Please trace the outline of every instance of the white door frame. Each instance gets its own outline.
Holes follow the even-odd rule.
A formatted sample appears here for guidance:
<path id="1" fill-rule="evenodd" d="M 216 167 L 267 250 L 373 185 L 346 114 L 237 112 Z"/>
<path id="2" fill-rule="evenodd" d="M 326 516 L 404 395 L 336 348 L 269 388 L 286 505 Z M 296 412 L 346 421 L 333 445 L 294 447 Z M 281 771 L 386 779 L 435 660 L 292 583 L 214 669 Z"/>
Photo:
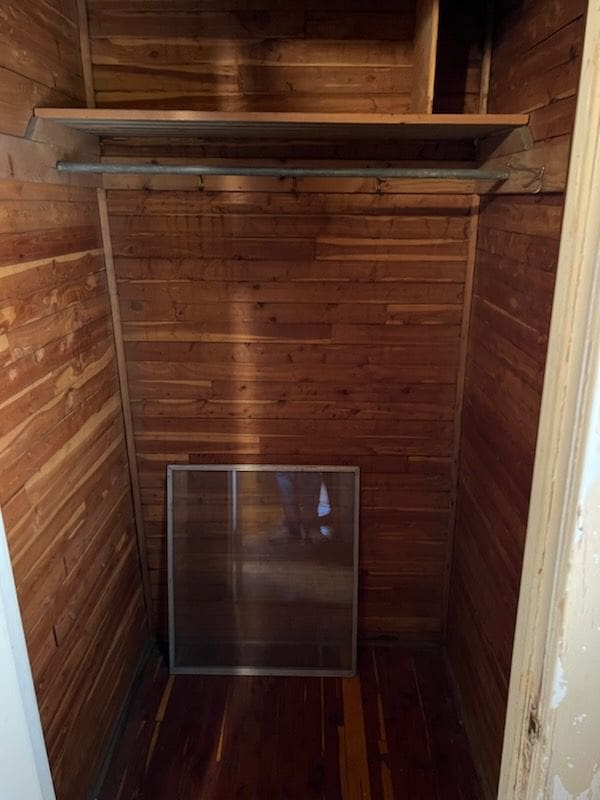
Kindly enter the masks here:
<path id="1" fill-rule="evenodd" d="M 55 800 L 55 796 L 42 730 L 14 581 L 3 521 L 0 512 L 0 799 L 5 800 Z"/>
<path id="2" fill-rule="evenodd" d="M 590 0 L 568 183 L 534 473 L 512 667 L 498 800 L 598 800 L 600 796 L 600 253 L 600 0 Z"/>

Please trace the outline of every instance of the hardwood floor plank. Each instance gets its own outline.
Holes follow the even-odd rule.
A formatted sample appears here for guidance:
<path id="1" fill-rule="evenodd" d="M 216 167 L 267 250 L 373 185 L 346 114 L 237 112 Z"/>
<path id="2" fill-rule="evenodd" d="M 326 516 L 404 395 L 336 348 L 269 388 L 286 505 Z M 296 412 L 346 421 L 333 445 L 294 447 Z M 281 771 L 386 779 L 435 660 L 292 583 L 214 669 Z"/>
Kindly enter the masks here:
<path id="1" fill-rule="evenodd" d="M 222 716 L 222 710 L 225 705 L 229 682 L 228 678 L 218 677 L 212 678 L 179 676 L 173 683 L 164 718 L 161 723 L 158 739 L 148 768 L 140 798 L 182 798 L 193 797 L 203 791 L 207 797 L 226 797 L 227 793 L 219 795 L 218 779 L 221 773 L 216 767 L 215 754 L 220 735 Z"/>
<path id="2" fill-rule="evenodd" d="M 322 692 L 322 746 L 324 770 L 325 797 L 329 800 L 344 800 L 344 786 L 339 768 L 340 746 L 339 731 L 343 718 L 341 687 L 341 681 L 333 679 L 321 678 Z"/>
<path id="3" fill-rule="evenodd" d="M 155 727 L 155 722 L 161 698 L 168 681 L 167 668 L 157 650 L 151 655 L 138 685 L 129 710 L 128 722 L 124 730 L 100 794 L 97 800 L 124 800 L 138 796 L 140 791 L 145 772 L 148 755 Z M 131 759 L 130 754 L 133 750 L 139 754 L 139 758 Z"/>
<path id="4" fill-rule="evenodd" d="M 346 737 L 346 760 L 348 775 L 349 792 L 348 794 L 349 800 L 371 800 L 371 795 L 368 764 L 360 678 L 358 677 L 343 680 L 343 692 L 344 714 Z"/>
<path id="5" fill-rule="evenodd" d="M 475 800 L 479 797 L 478 782 L 469 751 L 466 734 L 454 712 L 451 692 L 443 666 L 439 659 L 430 652 L 424 651 L 413 654 L 414 673 L 428 734 L 432 757 L 434 761 L 438 786 L 438 795 L 445 800 Z"/>
<path id="6" fill-rule="evenodd" d="M 381 698 L 374 653 L 371 649 L 362 653 L 359 662 L 359 673 L 361 686 L 367 758 L 372 800 L 393 800 L 393 794 L 388 793 L 392 783 L 389 779 L 389 752 L 387 742 L 387 736 L 380 711 L 381 707 Z"/>
<path id="7" fill-rule="evenodd" d="M 167 680 L 165 668 L 151 659 L 131 708 L 130 720 L 118 746 L 98 800 L 187 800 L 201 796 L 203 800 L 368 800 L 482 800 L 479 785 L 463 731 L 452 704 L 441 655 L 438 650 L 410 650 L 393 647 L 361 649 L 358 675 L 351 679 L 307 677 L 178 676 Z"/>
<path id="8" fill-rule="evenodd" d="M 429 746 L 428 733 L 422 713 L 414 673 L 411 652 L 392 648 L 383 648 L 375 651 L 377 671 L 381 689 L 383 705 L 383 716 L 390 752 L 390 766 L 393 789 L 397 797 L 421 798 L 431 800 L 438 797 L 435 786 L 434 767 Z M 402 758 L 397 758 L 395 754 L 402 754 Z"/>

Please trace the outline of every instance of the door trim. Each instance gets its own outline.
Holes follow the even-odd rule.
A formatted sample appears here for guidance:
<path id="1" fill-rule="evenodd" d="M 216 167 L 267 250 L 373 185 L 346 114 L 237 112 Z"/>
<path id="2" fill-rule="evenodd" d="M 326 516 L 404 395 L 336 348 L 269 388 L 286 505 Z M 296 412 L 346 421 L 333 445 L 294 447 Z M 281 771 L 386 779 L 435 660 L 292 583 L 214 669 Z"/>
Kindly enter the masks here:
<path id="1" fill-rule="evenodd" d="M 552 765 L 558 747 L 564 747 L 564 740 L 558 740 L 559 696 L 562 692 L 561 658 L 572 634 L 567 605 L 584 602 L 568 589 L 578 582 L 583 588 L 585 573 L 580 559 L 576 558 L 584 538 L 596 534 L 581 516 L 582 504 L 590 495 L 590 469 L 600 479 L 600 449 L 594 454 L 590 447 L 599 432 L 594 429 L 594 416 L 600 396 L 600 280 L 600 1 L 592 0 L 589 4 L 577 109 L 571 155 L 539 429 L 513 655 L 498 800 L 537 800 L 542 797 L 580 797 L 579 793 L 554 795 Z M 590 653 L 580 656 L 581 679 Z M 587 596 L 586 603 L 595 602 L 600 614 L 600 598 Z"/>

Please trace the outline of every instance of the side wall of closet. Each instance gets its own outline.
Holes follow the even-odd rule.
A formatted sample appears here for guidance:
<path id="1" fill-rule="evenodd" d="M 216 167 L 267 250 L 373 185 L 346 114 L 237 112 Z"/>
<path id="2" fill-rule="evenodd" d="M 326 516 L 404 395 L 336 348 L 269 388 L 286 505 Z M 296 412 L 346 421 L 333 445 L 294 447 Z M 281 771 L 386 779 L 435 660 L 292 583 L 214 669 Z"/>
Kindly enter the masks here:
<path id="1" fill-rule="evenodd" d="M 76 4 L 22 0 L 0 7 L 0 473 L 0 498 L 44 731 L 58 797 L 62 800 L 80 800 L 86 795 L 127 692 L 144 643 L 145 627 L 122 428 L 120 399 L 115 371 L 112 328 L 99 230 L 96 191 L 59 178 L 51 167 L 54 156 L 39 139 L 40 131 L 27 131 L 33 105 L 80 106 L 84 99 Z"/>
<path id="2" fill-rule="evenodd" d="M 473 744 L 478 748 L 490 791 L 495 790 L 498 781 L 514 631 L 538 421 L 564 199 L 563 193 L 534 196 L 501 196 L 482 198 L 469 341 L 459 469 L 458 507 L 448 627 L 448 660 L 459 689 Z M 541 0 L 529 0 L 523 3 L 502 3 L 497 7 L 489 102 L 489 112 L 530 111 L 534 149 L 527 154 L 514 153 L 509 156 L 516 164 L 541 156 L 553 174 L 566 174 L 579 74 L 585 7 L 583 0 L 546 3 Z"/>

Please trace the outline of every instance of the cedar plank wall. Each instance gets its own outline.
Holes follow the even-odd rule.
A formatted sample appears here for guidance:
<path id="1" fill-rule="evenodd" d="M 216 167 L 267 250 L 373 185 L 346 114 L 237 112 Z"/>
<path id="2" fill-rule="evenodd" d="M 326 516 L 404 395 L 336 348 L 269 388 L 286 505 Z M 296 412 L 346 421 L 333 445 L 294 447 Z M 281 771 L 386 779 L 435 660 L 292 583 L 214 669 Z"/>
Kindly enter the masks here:
<path id="1" fill-rule="evenodd" d="M 564 197 L 562 193 L 536 196 L 500 196 L 483 200 L 480 218 L 472 319 L 469 342 L 462 438 L 455 551 L 448 629 L 448 654 L 474 742 L 478 748 L 490 794 L 498 781 L 512 647 L 552 299 Z M 585 4 L 582 0 L 547 3 L 543 0 L 530 0 L 513 7 L 502 6 L 495 33 L 489 112 L 532 111 L 532 128 L 536 150 L 544 149 L 543 159 L 554 159 L 556 173 L 564 173 L 573 123 L 583 33 Z"/>
<path id="2" fill-rule="evenodd" d="M 163 625 L 165 608 L 165 465 L 170 462 L 237 462 L 357 464 L 362 468 L 361 634 L 394 634 L 436 639 L 441 629 L 443 584 L 451 494 L 450 471 L 458 339 L 464 276 L 469 196 L 433 198 L 424 208 L 421 196 L 288 192 L 121 192 L 110 192 L 109 204 L 124 329 L 151 572 Z"/>
<path id="3" fill-rule="evenodd" d="M 481 0 L 441 0 L 434 100 L 434 113 L 479 113 L 479 104 L 483 42 L 486 19 L 486 3 Z"/>
<path id="4" fill-rule="evenodd" d="M 109 208 L 121 302 L 150 567 L 160 632 L 165 634 L 165 465 L 170 462 L 357 463 L 363 470 L 360 628 L 363 636 L 400 635 L 406 638 L 440 640 L 452 486 L 451 469 L 455 390 L 471 197 L 465 185 L 436 186 L 428 196 L 424 185 L 368 181 L 205 179 L 172 178 L 148 180 L 132 177 L 111 182 L 130 190 L 109 191 Z M 211 108 L 358 110 L 404 110 L 408 105 L 413 7 L 394 2 L 338 4 L 333 12 L 319 3 L 293 4 L 284 12 L 231 12 L 183 13 L 198 4 L 187 2 L 162 15 L 140 3 L 91 0 L 90 19 L 98 103 Z M 134 147 L 134 157 L 237 158 L 248 162 L 267 155 L 306 161 L 342 159 L 366 164 L 369 157 L 438 159 L 444 155 L 438 146 L 355 143 L 344 145 L 257 142 L 241 146 L 140 142 Z M 130 143 L 111 143 L 105 147 L 106 157 L 132 159 Z M 458 144 L 444 154 L 463 160 L 471 151 Z M 247 93 L 249 86 L 270 90 Z"/>
<path id="5" fill-rule="evenodd" d="M 412 39 L 414 31 L 415 2 L 351 0 L 323 3 L 318 0 L 296 0 L 284 3 L 268 0 L 256 3 L 232 0 L 222 2 L 178 0 L 162 3 L 152 0 L 88 0 L 97 106 L 117 107 L 179 108 L 228 111 L 400 112 L 409 110 L 412 75 Z"/>
<path id="6" fill-rule="evenodd" d="M 144 641 L 144 619 L 117 384 L 95 189 L 62 184 L 29 183 L 3 178 L 0 185 L 0 496 L 44 731 L 59 800 L 81 800 L 85 798 L 136 667 Z M 33 104 L 80 105 L 84 103 L 75 1 L 66 3 L 21 0 L 0 4 L 0 135 L 8 153 L 25 133 Z"/>

